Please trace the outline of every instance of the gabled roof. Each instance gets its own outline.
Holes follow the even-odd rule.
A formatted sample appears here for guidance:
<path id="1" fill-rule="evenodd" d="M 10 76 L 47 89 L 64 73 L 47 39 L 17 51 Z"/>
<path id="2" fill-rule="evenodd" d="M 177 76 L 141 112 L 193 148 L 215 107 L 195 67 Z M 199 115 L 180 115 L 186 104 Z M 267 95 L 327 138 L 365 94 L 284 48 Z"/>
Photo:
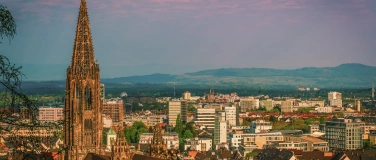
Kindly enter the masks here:
<path id="1" fill-rule="evenodd" d="M 116 133 L 112 128 L 112 127 L 108 130 L 107 135 L 118 135 Z"/>

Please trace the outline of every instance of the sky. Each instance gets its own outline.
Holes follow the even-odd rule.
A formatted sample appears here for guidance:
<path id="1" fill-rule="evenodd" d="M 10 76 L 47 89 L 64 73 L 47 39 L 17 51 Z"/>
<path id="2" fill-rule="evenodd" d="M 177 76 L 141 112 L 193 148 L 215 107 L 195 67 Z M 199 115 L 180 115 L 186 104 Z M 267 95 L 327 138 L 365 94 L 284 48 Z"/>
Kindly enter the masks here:
<path id="1" fill-rule="evenodd" d="M 88 8 L 95 52 L 95 56 L 100 65 L 102 78 L 107 78 L 158 73 L 179 74 L 207 69 L 224 68 L 264 68 L 293 69 L 303 67 L 328 67 L 335 66 L 345 63 L 361 63 L 367 65 L 375 66 L 376 54 L 376 0 L 215 0 L 86 0 Z M 17 23 L 17 36 L 9 43 L 5 38 L 0 46 L 0 54 L 6 55 L 11 62 L 24 67 L 25 74 L 30 80 L 37 79 L 65 79 L 65 72 L 71 60 L 77 19 L 79 8 L 80 0 L 2 0 L 0 4 L 8 7 Z"/>

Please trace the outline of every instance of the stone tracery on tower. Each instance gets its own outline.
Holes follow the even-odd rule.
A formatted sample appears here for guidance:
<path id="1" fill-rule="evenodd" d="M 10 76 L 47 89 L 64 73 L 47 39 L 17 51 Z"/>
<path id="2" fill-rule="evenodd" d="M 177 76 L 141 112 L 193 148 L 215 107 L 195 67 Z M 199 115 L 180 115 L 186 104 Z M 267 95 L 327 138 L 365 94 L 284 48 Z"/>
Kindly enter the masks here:
<path id="1" fill-rule="evenodd" d="M 102 128 L 102 120 L 100 94 L 100 81 L 99 66 L 96 62 L 94 56 L 94 50 L 91 33 L 88 13 L 85 0 L 81 0 L 77 23 L 76 32 L 71 64 L 67 69 L 66 88 L 66 95 L 64 113 L 65 120 L 64 129 L 64 145 L 67 149 L 63 158 L 72 160 L 83 159 L 89 152 L 99 154 L 102 152 L 101 146 Z"/>

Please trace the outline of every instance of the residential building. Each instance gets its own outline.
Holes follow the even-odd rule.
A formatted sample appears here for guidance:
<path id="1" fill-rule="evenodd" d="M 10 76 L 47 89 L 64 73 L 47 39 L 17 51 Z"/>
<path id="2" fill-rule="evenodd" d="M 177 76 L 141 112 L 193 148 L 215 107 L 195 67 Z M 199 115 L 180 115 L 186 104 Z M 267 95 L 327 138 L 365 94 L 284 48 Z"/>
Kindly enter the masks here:
<path id="1" fill-rule="evenodd" d="M 315 112 L 316 111 L 319 113 L 332 113 L 333 111 L 333 107 L 319 107 L 315 108 Z"/>
<path id="2" fill-rule="evenodd" d="M 260 103 L 260 107 L 266 107 L 264 108 L 268 111 L 273 109 L 274 107 L 274 100 L 270 99 L 266 99 L 268 100 L 261 100 Z"/>
<path id="3" fill-rule="evenodd" d="M 248 98 L 240 99 L 240 104 L 241 112 L 246 112 L 256 109 L 258 109 L 260 104 L 259 99 L 255 99 L 254 97 L 250 97 Z"/>
<path id="4" fill-rule="evenodd" d="M 277 148 L 284 149 L 293 149 L 307 151 L 319 150 L 322 151 L 329 151 L 329 149 L 328 142 L 318 138 L 307 136 L 285 136 L 284 139 L 285 139 L 284 142 L 276 142 Z"/>
<path id="5" fill-rule="evenodd" d="M 335 118 L 331 120 L 333 121 L 326 121 L 325 139 L 329 144 L 330 149 L 339 149 L 352 150 L 359 149 L 363 147 L 362 132 L 361 128 L 366 124 L 359 119 L 354 120 L 350 119 L 339 118 Z"/>
<path id="6" fill-rule="evenodd" d="M 197 108 L 196 111 L 196 117 L 195 124 L 201 126 L 203 126 L 209 129 L 214 129 L 214 123 L 215 113 L 215 109 L 213 108 Z"/>
<path id="7" fill-rule="evenodd" d="M 281 101 L 281 112 L 293 112 L 293 101 L 291 100 L 287 100 L 285 101 Z"/>
<path id="8" fill-rule="evenodd" d="M 264 120 L 255 120 L 257 121 L 252 121 L 251 123 L 250 132 L 253 133 L 263 133 L 267 132 L 272 129 L 272 125 L 271 123 Z"/>
<path id="9" fill-rule="evenodd" d="M 273 132 L 275 133 L 254 133 L 234 134 L 230 134 L 231 141 L 230 142 L 231 147 L 235 149 L 239 149 L 243 155 L 244 155 L 250 152 L 255 149 L 261 149 L 268 145 L 275 143 L 273 142 L 278 142 L 283 141 L 283 137 L 282 133 L 278 132 Z"/>
<path id="10" fill-rule="evenodd" d="M 269 144 L 272 142 L 283 141 L 283 135 L 281 132 L 263 133 L 247 133 L 239 132 L 237 133 L 231 133 L 229 134 L 230 140 L 230 146 L 235 149 L 238 149 L 242 144 L 243 148 L 245 147 L 250 147 L 254 149 L 256 148 L 260 149 L 263 148 L 264 145 Z"/>
<path id="11" fill-rule="evenodd" d="M 113 124 L 112 120 L 110 116 L 106 116 L 105 114 L 102 114 L 103 122 L 103 128 L 111 128 L 109 127 L 113 126 Z"/>
<path id="12" fill-rule="evenodd" d="M 168 124 L 171 126 L 175 126 L 176 124 L 176 119 L 178 114 L 180 114 L 181 117 L 181 101 L 175 99 L 171 101 L 169 101 L 168 106 Z"/>
<path id="13" fill-rule="evenodd" d="M 114 124 L 118 124 L 122 123 L 122 122 L 124 118 L 124 106 L 123 101 L 119 98 L 116 98 L 112 99 L 108 99 L 104 100 L 103 105 L 103 109 L 102 113 L 106 115 L 110 116 Z"/>
<path id="14" fill-rule="evenodd" d="M 372 130 L 370 130 L 369 137 L 370 142 L 371 146 L 375 145 L 376 143 L 376 129 Z"/>
<path id="15" fill-rule="evenodd" d="M 312 134 L 312 133 L 320 131 L 319 130 L 319 125 L 308 125 L 308 133 Z"/>
<path id="16" fill-rule="evenodd" d="M 63 112 L 63 108 L 49 107 L 40 107 L 39 109 L 38 107 L 39 113 L 39 120 L 42 122 L 56 122 L 60 120 L 63 120 L 64 113 Z"/>
<path id="17" fill-rule="evenodd" d="M 229 127 L 232 126 L 236 126 L 236 107 L 232 106 L 233 107 L 224 107 L 224 110 L 226 114 L 226 121 Z"/>
<path id="18" fill-rule="evenodd" d="M 328 94 L 328 98 L 330 106 L 333 106 L 342 107 L 342 94 L 338 92 L 329 92 Z"/>
<path id="19" fill-rule="evenodd" d="M 188 149 L 192 150 L 201 151 L 207 151 L 212 150 L 212 139 L 210 138 L 201 138 L 195 137 L 197 138 L 190 139 L 186 139 L 185 141 L 184 150 L 188 150 Z"/>

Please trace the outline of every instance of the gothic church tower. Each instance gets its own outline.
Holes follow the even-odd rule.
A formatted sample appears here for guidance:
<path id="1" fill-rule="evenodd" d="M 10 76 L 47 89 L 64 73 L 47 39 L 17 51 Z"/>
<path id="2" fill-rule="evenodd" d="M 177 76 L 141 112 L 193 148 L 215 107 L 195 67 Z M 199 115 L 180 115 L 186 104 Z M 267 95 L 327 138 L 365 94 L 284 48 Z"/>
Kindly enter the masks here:
<path id="1" fill-rule="evenodd" d="M 86 0 L 81 0 L 77 24 L 75 39 L 71 64 L 67 69 L 66 88 L 66 95 L 64 113 L 65 120 L 64 123 L 64 147 L 67 149 L 64 155 L 64 159 L 73 160 L 83 160 L 87 153 L 92 153 L 101 154 L 102 126 L 101 101 L 100 98 L 100 83 L 99 66 L 94 57 L 94 51 L 92 38 L 87 8 L 86 5 Z"/>

